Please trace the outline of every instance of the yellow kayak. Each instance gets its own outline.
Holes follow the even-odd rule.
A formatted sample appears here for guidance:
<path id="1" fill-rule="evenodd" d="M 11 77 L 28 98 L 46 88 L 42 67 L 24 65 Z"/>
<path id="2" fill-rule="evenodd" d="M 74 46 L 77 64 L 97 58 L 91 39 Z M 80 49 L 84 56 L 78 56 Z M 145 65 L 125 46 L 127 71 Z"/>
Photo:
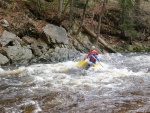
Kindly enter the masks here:
<path id="1" fill-rule="evenodd" d="M 86 60 L 79 61 L 77 64 L 78 67 L 80 67 L 84 68 L 88 59 L 84 59 Z M 93 65 L 94 67 L 99 66 L 101 65 L 98 63 L 97 63 Z"/>

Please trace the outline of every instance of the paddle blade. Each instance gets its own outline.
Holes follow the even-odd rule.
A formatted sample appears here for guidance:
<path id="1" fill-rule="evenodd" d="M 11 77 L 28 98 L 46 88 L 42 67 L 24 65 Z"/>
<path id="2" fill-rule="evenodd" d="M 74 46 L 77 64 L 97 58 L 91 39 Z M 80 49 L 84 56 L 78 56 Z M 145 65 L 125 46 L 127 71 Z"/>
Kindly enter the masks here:
<path id="1" fill-rule="evenodd" d="M 87 60 L 82 60 L 84 61 L 79 61 L 77 64 L 77 66 L 82 67 L 82 68 L 85 67 Z"/>
<path id="2" fill-rule="evenodd" d="M 94 67 L 101 66 L 99 65 L 101 64 L 97 63 L 93 65 Z"/>

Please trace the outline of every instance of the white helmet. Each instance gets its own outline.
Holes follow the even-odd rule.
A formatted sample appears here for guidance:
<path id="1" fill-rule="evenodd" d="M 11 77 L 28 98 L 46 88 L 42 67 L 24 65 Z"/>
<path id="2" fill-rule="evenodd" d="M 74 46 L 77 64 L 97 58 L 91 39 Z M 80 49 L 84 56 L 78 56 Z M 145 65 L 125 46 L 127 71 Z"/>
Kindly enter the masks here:
<path id="1" fill-rule="evenodd" d="M 92 46 L 92 49 L 95 49 L 95 46 Z"/>

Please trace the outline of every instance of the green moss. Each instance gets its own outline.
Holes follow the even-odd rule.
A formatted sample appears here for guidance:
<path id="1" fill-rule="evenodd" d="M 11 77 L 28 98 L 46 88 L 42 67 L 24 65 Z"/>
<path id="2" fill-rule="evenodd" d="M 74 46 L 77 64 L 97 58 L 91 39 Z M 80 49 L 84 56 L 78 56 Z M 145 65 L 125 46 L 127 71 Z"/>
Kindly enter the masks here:
<path id="1" fill-rule="evenodd" d="M 125 45 L 121 47 L 117 47 L 117 46 L 113 48 L 118 52 L 123 52 L 121 51 L 126 52 L 150 52 L 150 47 L 149 46 L 141 45 Z"/>
<path id="2" fill-rule="evenodd" d="M 135 46 L 133 49 L 134 52 L 150 52 L 150 47 L 146 46 Z"/>

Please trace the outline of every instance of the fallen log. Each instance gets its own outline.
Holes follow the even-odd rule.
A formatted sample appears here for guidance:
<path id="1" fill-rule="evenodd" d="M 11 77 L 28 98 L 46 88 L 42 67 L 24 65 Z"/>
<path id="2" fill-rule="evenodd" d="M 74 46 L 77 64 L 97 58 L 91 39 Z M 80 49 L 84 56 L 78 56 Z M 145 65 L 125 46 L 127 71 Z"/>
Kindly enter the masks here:
<path id="1" fill-rule="evenodd" d="M 116 53 L 116 51 L 111 48 L 101 37 L 98 37 L 98 41 L 109 51 L 107 52 Z M 85 26 L 83 25 L 82 27 L 85 31 L 86 32 L 91 36 L 95 38 L 96 39 L 97 39 L 97 35 L 92 31 Z"/>

